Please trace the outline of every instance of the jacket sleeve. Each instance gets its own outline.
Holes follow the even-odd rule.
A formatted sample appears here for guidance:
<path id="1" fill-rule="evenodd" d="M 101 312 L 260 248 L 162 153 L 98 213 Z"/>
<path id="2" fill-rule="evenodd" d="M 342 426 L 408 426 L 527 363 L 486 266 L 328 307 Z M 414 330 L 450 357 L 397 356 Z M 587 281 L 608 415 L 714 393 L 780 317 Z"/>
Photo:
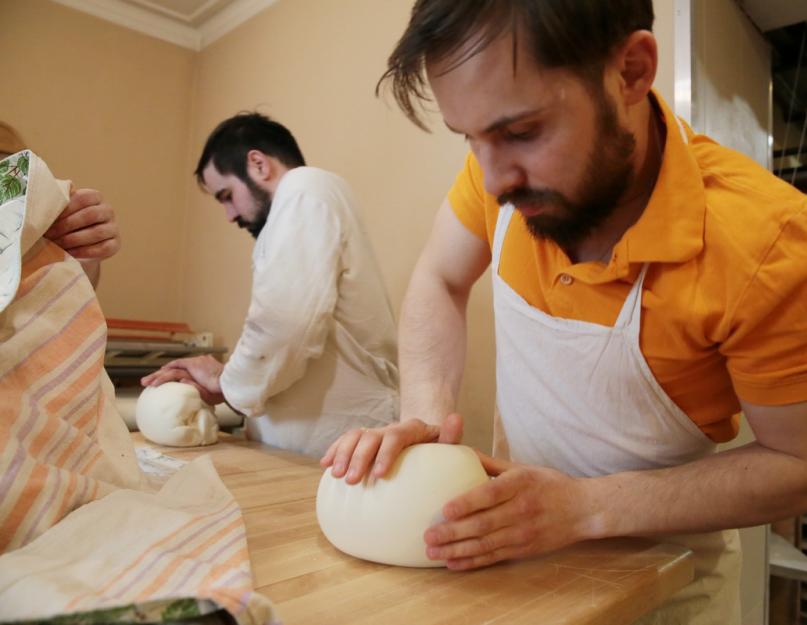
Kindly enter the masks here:
<path id="1" fill-rule="evenodd" d="M 337 299 L 343 241 L 341 219 L 322 199 L 314 199 L 301 192 L 285 200 L 282 206 L 272 208 L 276 213 L 271 215 L 257 243 L 260 247 L 254 264 L 251 302 L 239 341 L 222 374 L 221 387 L 229 404 L 249 417 L 261 414 L 268 399 L 288 388 L 304 375 L 308 361 L 321 356 L 328 335 Z"/>

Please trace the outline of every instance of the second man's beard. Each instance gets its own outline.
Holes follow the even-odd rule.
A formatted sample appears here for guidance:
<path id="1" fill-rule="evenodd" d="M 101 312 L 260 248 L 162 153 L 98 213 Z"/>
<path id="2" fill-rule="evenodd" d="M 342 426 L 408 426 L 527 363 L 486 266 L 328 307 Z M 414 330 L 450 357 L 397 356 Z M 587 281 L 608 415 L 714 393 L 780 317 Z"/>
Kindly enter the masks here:
<path id="1" fill-rule="evenodd" d="M 271 193 L 259 187 L 248 178 L 246 183 L 250 190 L 253 199 L 258 209 L 254 219 L 247 220 L 240 216 L 235 219 L 235 223 L 241 228 L 246 229 L 256 240 L 266 223 L 270 212 L 273 198 Z"/>

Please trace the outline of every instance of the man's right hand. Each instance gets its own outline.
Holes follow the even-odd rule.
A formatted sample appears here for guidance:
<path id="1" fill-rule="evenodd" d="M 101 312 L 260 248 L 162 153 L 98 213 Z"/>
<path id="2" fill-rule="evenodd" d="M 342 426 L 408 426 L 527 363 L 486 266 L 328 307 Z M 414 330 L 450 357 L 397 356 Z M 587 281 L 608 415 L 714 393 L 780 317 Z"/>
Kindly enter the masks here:
<path id="1" fill-rule="evenodd" d="M 166 364 L 160 369 L 142 378 L 140 383 L 144 386 L 159 386 L 167 382 L 179 382 L 189 384 L 197 388 L 203 401 L 212 406 L 219 404 L 225 400 L 221 389 L 220 380 L 224 365 L 207 353 L 206 355 L 177 359 Z"/>
<path id="2" fill-rule="evenodd" d="M 451 444 L 458 444 L 462 436 L 463 424 L 460 414 L 452 413 L 446 417 L 441 426 L 428 424 L 418 419 L 410 419 L 379 428 L 371 429 L 362 428 L 352 430 L 340 436 L 329 448 L 320 461 L 322 468 L 332 467 L 332 475 L 338 478 L 344 476 L 347 483 L 352 484 L 358 483 L 369 472 L 372 464 L 372 476 L 379 477 L 385 475 L 403 449 L 414 444 L 435 442 Z"/>

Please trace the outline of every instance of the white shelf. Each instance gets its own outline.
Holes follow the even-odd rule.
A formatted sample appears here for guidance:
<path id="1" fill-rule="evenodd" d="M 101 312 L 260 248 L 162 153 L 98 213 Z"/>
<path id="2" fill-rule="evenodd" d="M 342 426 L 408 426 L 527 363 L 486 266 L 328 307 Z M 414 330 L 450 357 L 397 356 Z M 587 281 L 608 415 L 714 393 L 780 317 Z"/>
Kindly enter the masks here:
<path id="1" fill-rule="evenodd" d="M 771 532 L 769 535 L 769 554 L 770 574 L 774 576 L 807 582 L 807 556 L 801 551 L 777 534 Z"/>

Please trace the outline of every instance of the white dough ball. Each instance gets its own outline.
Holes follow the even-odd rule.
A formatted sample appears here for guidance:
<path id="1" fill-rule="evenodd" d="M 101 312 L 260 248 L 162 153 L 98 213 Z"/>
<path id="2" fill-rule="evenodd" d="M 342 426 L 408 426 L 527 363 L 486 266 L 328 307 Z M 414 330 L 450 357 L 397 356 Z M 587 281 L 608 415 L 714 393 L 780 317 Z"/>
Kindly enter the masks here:
<path id="1" fill-rule="evenodd" d="M 138 399 L 135 411 L 136 424 L 146 439 L 161 445 L 183 447 L 205 445 L 216 443 L 218 436 L 218 424 L 211 407 L 202 401 L 198 390 L 192 385 L 175 382 L 169 382 L 159 386 L 145 388 Z"/>
<path id="2" fill-rule="evenodd" d="M 416 567 L 432 567 L 445 566 L 443 561 L 430 560 L 427 556 L 423 533 L 431 526 L 443 520 L 442 508 L 448 501 L 489 480 L 480 460 L 471 448 L 459 445 L 439 444 L 421 444 L 408 447 L 401 453 L 386 476 L 382 478 L 367 476 L 358 484 L 350 485 L 341 478 L 333 478 L 330 468 L 325 471 L 320 481 L 316 501 L 317 518 L 321 529 L 330 542 L 341 551 L 359 558 L 387 564 Z"/>

